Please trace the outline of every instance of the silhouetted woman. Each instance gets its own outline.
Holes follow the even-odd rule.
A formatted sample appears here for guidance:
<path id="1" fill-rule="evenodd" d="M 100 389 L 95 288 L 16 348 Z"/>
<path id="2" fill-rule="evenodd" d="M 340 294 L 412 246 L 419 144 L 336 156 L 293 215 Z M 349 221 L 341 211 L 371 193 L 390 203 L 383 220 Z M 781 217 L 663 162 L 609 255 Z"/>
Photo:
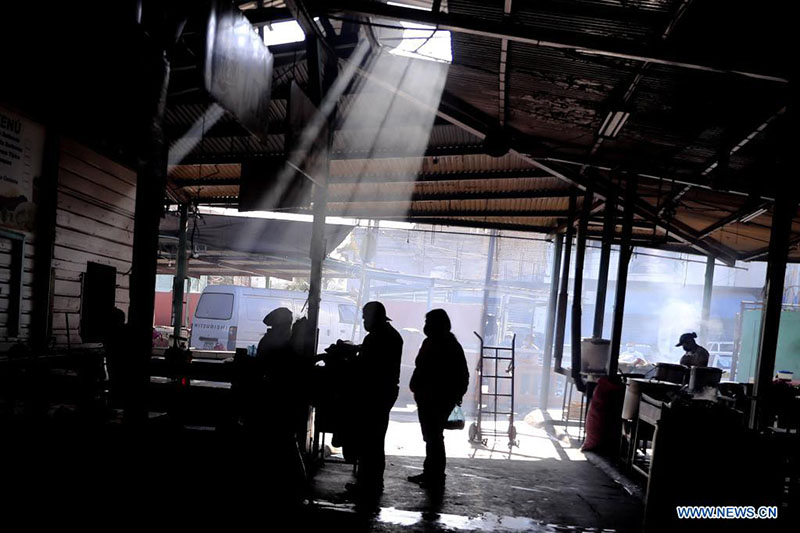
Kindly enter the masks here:
<path id="1" fill-rule="evenodd" d="M 415 369 L 411 379 L 410 386 L 418 406 L 418 415 L 424 440 L 426 444 L 426 456 L 422 475 L 409 476 L 408 480 L 433 488 L 444 487 L 446 459 L 443 430 L 449 415 L 455 406 L 461 402 L 469 384 L 469 374 L 463 349 L 451 331 L 450 319 L 444 309 L 434 309 L 426 314 L 424 330 L 426 338 L 423 342 L 415 362 Z"/>

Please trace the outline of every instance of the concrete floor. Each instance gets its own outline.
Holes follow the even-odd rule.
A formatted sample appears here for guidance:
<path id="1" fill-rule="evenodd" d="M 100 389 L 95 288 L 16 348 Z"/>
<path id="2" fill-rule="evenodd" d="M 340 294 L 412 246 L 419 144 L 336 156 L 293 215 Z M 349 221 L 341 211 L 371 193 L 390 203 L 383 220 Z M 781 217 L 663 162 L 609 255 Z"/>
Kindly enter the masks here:
<path id="1" fill-rule="evenodd" d="M 314 504 L 312 514 L 320 524 L 340 524 L 347 528 L 371 531 L 639 531 L 641 522 L 642 502 L 586 459 L 577 447 L 571 445 L 569 438 L 522 421 L 516 423 L 519 445 L 509 452 L 507 437 L 489 439 L 485 446 L 468 442 L 467 430 L 445 432 L 448 457 L 448 476 L 445 489 L 441 495 L 430 493 L 405 479 L 422 471 L 424 448 L 415 415 L 396 410 L 387 435 L 387 466 L 384 479 L 385 488 L 376 508 L 362 508 L 354 503 L 344 489 L 345 482 L 352 481 L 352 466 L 336 462 L 326 462 L 317 472 L 313 482 Z"/>
<path id="2" fill-rule="evenodd" d="M 109 526 L 126 524 L 224 524 L 227 530 L 237 530 L 239 525 L 285 531 L 640 531 L 643 502 L 588 460 L 560 426 L 543 425 L 541 413 L 516 422 L 518 445 L 509 450 L 505 426 L 500 437 L 487 439 L 486 446 L 468 442 L 467 430 L 446 432 L 448 476 L 444 493 L 432 495 L 405 478 L 422 471 L 424 446 L 413 406 L 399 406 L 394 410 L 386 441 L 387 461 L 384 492 L 374 508 L 357 506 L 348 496 L 343 486 L 352 479 L 353 467 L 331 458 L 319 467 L 312 481 L 313 503 L 300 509 L 275 509 L 273 493 L 282 490 L 269 475 L 273 459 L 211 431 L 178 430 L 156 418 L 146 432 L 130 434 L 111 425 L 100 431 L 76 425 L 71 418 L 52 417 L 52 423 L 40 428 L 6 427 L 8 438 L 0 446 L 6 467 L 0 494 L 0 505 L 6 517 L 20 512 L 29 526 L 38 521 L 53 525 L 101 523 Z M 272 528 L 274 522 L 286 522 L 288 527 Z M 559 419 L 560 410 L 550 414 Z"/>

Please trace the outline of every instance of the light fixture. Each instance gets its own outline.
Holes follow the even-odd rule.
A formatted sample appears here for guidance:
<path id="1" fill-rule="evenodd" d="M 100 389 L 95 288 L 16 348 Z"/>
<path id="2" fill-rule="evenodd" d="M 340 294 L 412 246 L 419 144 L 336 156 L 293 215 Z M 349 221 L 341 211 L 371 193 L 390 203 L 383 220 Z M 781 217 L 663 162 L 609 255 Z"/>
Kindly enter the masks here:
<path id="1" fill-rule="evenodd" d="M 769 210 L 766 208 L 760 208 L 748 214 L 747 214 L 739 219 L 739 223 L 746 223 L 751 221 L 759 216 L 764 214 Z"/>
<path id="2" fill-rule="evenodd" d="M 609 111 L 609 112 L 600 129 L 599 134 L 601 137 L 612 138 L 616 137 L 630 116 L 630 112 L 620 111 Z"/>

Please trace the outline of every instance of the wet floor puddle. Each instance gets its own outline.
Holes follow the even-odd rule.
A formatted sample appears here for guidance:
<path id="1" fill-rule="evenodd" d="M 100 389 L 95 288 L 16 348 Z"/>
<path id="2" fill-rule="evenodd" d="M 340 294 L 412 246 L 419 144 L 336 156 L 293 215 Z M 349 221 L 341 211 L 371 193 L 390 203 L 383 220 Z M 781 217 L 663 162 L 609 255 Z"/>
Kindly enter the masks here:
<path id="1" fill-rule="evenodd" d="M 381 507 L 372 519 L 380 524 L 403 526 L 407 527 L 424 525 L 436 529 L 447 531 L 517 532 L 522 531 L 536 533 L 560 533 L 566 531 L 592 531 L 609 533 L 614 530 L 593 528 L 587 529 L 571 526 L 547 524 L 525 517 L 499 516 L 492 513 L 484 513 L 474 517 L 442 513 L 426 513 Z M 316 501 L 316 505 L 321 509 L 356 514 L 356 510 L 353 504 L 336 504 L 328 502 Z"/>

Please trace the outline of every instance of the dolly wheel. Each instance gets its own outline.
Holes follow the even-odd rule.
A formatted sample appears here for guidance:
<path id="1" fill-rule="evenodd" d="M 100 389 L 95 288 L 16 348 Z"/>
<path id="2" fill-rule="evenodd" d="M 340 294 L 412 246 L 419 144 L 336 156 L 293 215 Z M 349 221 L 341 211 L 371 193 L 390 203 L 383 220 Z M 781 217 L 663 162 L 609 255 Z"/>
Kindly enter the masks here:
<path id="1" fill-rule="evenodd" d="M 481 442 L 481 434 L 478 428 L 476 423 L 472 423 L 469 428 L 468 433 L 468 437 L 470 442 Z"/>

